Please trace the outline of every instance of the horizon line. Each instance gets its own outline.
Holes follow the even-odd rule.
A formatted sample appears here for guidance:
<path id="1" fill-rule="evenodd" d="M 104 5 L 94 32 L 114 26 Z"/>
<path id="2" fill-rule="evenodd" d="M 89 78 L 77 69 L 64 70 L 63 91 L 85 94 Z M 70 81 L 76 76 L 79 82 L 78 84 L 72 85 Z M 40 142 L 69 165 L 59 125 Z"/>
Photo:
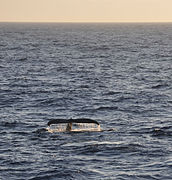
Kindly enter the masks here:
<path id="1" fill-rule="evenodd" d="M 108 24 L 112 23 L 110 24 L 115 23 L 113 24 L 118 23 L 172 23 L 172 21 L 111 21 L 107 22 L 101 21 L 103 22 L 99 21 L 98 22 L 94 21 L 96 22 L 82 21 L 84 22 L 80 21 L 0 21 L 0 23 L 60 23 L 58 24 L 63 23 L 65 24 L 70 23 L 77 23 L 75 24 L 79 23 L 77 24 L 82 23 L 82 24 L 86 23 L 84 24 L 91 23 L 89 24 L 93 23 L 102 24 L 108 23 L 106 24 L 110 23 Z"/>

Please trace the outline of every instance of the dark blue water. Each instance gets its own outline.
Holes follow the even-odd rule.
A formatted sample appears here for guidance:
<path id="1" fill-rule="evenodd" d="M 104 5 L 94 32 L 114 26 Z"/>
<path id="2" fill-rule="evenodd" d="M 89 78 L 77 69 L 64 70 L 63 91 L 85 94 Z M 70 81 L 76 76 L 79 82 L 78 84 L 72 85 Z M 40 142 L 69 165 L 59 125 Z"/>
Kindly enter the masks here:
<path id="1" fill-rule="evenodd" d="M 172 24 L 44 24 L 0 23 L 0 30 L 0 179 L 52 180 L 57 179 L 107 179 L 171 179 L 172 175 Z M 64 132 L 50 133 L 37 130 L 47 127 L 47 121 L 55 118 L 90 118 L 98 121 L 101 125 L 102 132 Z"/>

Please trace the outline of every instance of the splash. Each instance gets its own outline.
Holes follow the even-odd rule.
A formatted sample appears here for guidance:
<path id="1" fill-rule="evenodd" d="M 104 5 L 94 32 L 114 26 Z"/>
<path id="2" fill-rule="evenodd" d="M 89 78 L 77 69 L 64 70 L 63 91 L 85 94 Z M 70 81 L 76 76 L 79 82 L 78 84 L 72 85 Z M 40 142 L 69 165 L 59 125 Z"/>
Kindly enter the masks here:
<path id="1" fill-rule="evenodd" d="M 87 123 L 72 123 L 72 128 L 70 132 L 77 132 L 92 131 L 101 131 L 100 125 Z M 48 132 L 52 133 L 57 132 L 66 132 L 67 125 L 66 123 L 63 123 L 59 124 L 53 124 L 51 125 L 47 128 Z"/>

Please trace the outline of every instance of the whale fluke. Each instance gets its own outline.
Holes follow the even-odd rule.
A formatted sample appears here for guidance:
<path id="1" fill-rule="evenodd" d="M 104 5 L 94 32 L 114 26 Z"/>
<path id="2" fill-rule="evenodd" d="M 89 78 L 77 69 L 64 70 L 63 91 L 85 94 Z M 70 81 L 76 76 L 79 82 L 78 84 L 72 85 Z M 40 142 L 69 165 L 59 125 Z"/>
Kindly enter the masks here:
<path id="1" fill-rule="evenodd" d="M 76 119 L 56 119 L 50 120 L 47 124 L 49 127 L 51 124 L 55 124 L 68 123 L 93 123 L 99 125 L 99 123 L 95 120 L 90 119 L 86 118 L 80 118 Z"/>

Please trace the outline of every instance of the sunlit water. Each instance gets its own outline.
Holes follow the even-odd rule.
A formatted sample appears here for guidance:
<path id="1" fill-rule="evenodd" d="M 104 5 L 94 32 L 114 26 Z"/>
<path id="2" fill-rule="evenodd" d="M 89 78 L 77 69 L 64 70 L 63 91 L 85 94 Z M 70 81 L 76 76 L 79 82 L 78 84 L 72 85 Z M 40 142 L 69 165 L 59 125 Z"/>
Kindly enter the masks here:
<path id="1" fill-rule="evenodd" d="M 39 180 L 56 179 L 108 179 L 171 179 L 172 175 L 172 49 L 172 24 L 21 24 L 0 23 L 0 30 L 0 179 L 4 180 L 17 179 Z M 80 127 L 76 131 L 66 132 L 62 126 L 60 131 L 51 132 L 45 131 L 48 120 L 56 118 L 90 118 L 98 121 L 101 127 L 101 131 L 83 131 Z"/>

